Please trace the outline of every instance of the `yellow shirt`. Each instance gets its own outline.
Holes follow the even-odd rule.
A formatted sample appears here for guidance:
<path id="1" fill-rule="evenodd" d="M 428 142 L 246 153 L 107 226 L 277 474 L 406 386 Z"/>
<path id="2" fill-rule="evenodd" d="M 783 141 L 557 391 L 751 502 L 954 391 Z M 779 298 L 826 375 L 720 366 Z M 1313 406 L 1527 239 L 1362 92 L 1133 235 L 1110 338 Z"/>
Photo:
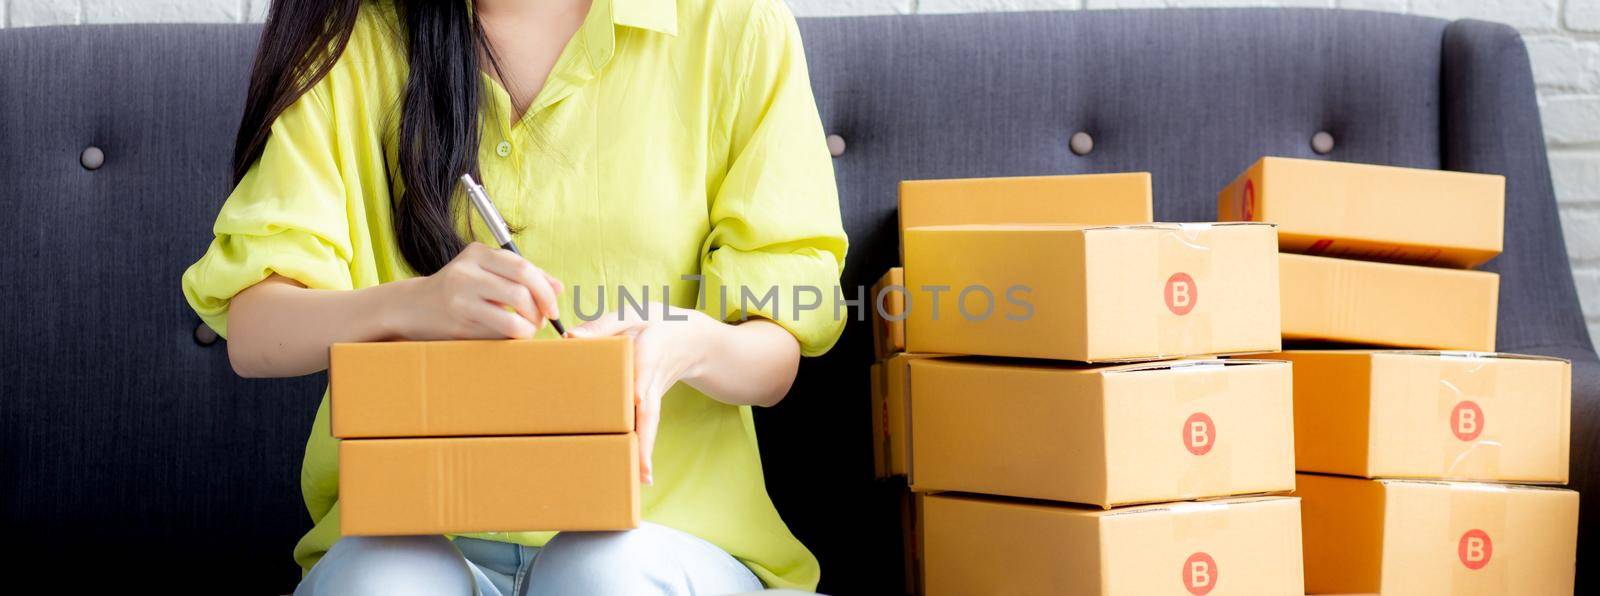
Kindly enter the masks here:
<path id="1" fill-rule="evenodd" d="M 512 124 L 510 98 L 491 78 L 480 152 L 483 183 L 517 233 L 515 240 L 528 258 L 566 283 L 561 317 L 570 324 L 600 311 L 600 288 L 607 288 L 605 311 L 617 309 L 617 287 L 625 286 L 636 300 L 648 285 L 652 302 L 668 287 L 670 304 L 738 314 L 742 287 L 758 298 L 774 287 L 780 301 L 742 310 L 778 322 L 793 333 L 807 356 L 827 351 L 843 329 L 832 303 L 846 249 L 833 175 L 794 19 L 782 0 L 593 0 L 592 8 L 524 117 Z M 215 240 L 182 279 L 187 300 L 206 323 L 226 337 L 229 299 L 274 272 L 318 289 L 362 289 L 413 275 L 400 256 L 392 229 L 391 196 L 399 182 L 394 136 L 406 69 L 403 37 L 391 5 L 376 1 L 364 8 L 347 47 L 328 76 L 274 121 L 264 153 L 227 200 L 214 225 Z M 654 457 L 654 485 L 643 490 L 643 518 L 706 538 L 746 564 L 769 586 L 814 589 L 820 573 L 817 561 L 786 527 L 767 496 L 750 410 L 717 402 L 680 383 L 666 397 Z M 302 470 L 303 496 L 315 525 L 294 550 L 299 565 L 308 570 L 339 537 L 337 442 L 329 433 L 326 394 L 311 429 Z M 821 308 L 794 312 L 797 285 L 821 289 Z M 482 537 L 530 545 L 544 544 L 550 533 L 501 533 Z M 493 244 L 476 217 L 461 224 L 474 238 Z M 802 291 L 799 302 L 814 303 L 818 297 Z"/>

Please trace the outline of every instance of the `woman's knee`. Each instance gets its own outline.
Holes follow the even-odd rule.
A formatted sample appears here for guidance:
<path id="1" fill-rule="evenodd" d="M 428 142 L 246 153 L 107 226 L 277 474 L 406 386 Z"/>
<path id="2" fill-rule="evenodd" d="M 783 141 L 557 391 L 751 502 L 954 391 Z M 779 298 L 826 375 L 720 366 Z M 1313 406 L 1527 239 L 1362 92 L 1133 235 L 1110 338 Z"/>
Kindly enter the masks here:
<path id="1" fill-rule="evenodd" d="M 716 547 L 696 537 L 661 526 L 647 523 L 634 530 L 615 532 L 571 532 L 559 534 L 540 550 L 529 573 L 527 595 L 532 596 L 551 594 L 670 594 L 725 593 L 761 589 L 761 583 L 741 563 Z"/>
<path id="2" fill-rule="evenodd" d="M 443 536 L 398 536 L 394 537 L 347 537 L 338 541 L 311 570 L 296 590 L 296 596 L 353 595 L 471 595 L 475 592 L 472 574 L 460 552 Z"/>

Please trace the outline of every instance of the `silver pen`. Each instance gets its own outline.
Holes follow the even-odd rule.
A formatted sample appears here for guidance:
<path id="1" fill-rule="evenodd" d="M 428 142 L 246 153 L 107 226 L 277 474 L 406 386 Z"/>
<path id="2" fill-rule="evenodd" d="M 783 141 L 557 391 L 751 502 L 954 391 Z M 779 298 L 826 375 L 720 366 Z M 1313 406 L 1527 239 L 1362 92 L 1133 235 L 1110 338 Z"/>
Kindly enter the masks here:
<path id="1" fill-rule="evenodd" d="M 469 174 L 463 174 L 459 179 L 470 201 L 479 215 L 485 223 L 494 239 L 502 249 L 508 250 L 521 256 L 520 251 L 512 238 L 511 233 L 505 221 L 484 190 Z M 548 319 L 558 336 L 566 337 L 566 330 L 558 319 Z"/>

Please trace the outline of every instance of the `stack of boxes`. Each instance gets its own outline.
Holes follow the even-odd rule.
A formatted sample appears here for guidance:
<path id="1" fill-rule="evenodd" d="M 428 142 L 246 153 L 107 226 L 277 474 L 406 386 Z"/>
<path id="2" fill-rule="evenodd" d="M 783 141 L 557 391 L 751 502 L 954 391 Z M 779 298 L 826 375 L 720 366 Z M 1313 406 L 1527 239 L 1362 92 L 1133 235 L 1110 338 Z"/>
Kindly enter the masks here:
<path id="1" fill-rule="evenodd" d="M 1218 194 L 1220 221 L 1259 221 L 1279 224 L 1284 338 L 1391 347 L 1484 351 L 1494 351 L 1499 279 L 1496 273 L 1471 270 L 1500 253 L 1503 238 L 1504 180 L 1499 176 L 1298 159 L 1267 157 L 1258 161 Z"/>
<path id="2" fill-rule="evenodd" d="M 873 294 L 878 312 L 880 363 L 874 367 L 874 415 L 881 475 L 906 474 L 913 495 L 907 513 L 910 586 L 927 594 L 1189 593 L 1302 594 L 1300 514 L 1297 498 L 1270 495 L 1294 489 L 1290 368 L 1280 361 L 1214 359 L 1210 355 L 1277 351 L 1280 343 L 1276 233 L 1263 224 L 1150 224 L 1150 185 L 1146 173 L 1035 178 L 905 182 L 900 186 L 904 272 L 891 271 Z"/>
<path id="3" fill-rule="evenodd" d="M 1268 157 L 1259 161 L 1219 194 L 1220 219 L 1277 223 L 1282 254 L 1282 326 L 1285 340 L 1332 342 L 1355 349 L 1289 350 L 1275 357 L 1294 363 L 1297 494 L 1302 498 L 1306 587 L 1309 593 L 1381 592 L 1395 594 L 1476 593 L 1571 594 L 1573 583 L 1578 498 L 1572 491 L 1523 484 L 1560 485 L 1567 481 L 1570 417 L 1570 364 L 1560 359 L 1494 353 L 1499 278 L 1495 273 L 1470 270 L 1501 252 L 1504 179 L 1496 176 Z"/>
<path id="4" fill-rule="evenodd" d="M 542 341 L 464 341 L 337 344 L 330 351 L 330 432 L 340 440 L 340 520 L 342 535 L 427 535 L 524 531 L 617 530 L 637 527 L 640 516 L 638 447 L 633 430 L 632 345 L 628 337 Z"/>

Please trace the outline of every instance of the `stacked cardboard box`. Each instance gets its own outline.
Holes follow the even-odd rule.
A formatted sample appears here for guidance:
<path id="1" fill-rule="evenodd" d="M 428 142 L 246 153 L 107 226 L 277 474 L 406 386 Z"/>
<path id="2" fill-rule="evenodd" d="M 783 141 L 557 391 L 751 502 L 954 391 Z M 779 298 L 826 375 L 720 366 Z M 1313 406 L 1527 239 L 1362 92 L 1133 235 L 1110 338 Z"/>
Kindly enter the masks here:
<path id="1" fill-rule="evenodd" d="M 907 500 L 908 551 L 920 558 L 907 568 L 927 594 L 1142 593 L 1181 590 L 1197 593 L 1299 594 L 1302 589 L 1298 500 L 1276 495 L 1294 488 L 1290 368 L 1284 362 L 1210 359 L 1215 354 L 1270 352 L 1279 349 L 1276 236 L 1270 225 L 1148 224 L 1150 194 L 1147 175 L 1082 176 L 1104 186 L 1088 194 L 1070 186 L 1078 177 L 1057 177 L 1056 200 L 1089 204 L 1093 213 L 1139 214 L 1140 222 L 1084 222 L 1089 217 L 1033 208 L 1005 213 L 1015 181 L 903 182 L 901 204 L 905 268 L 878 284 L 905 288 L 904 299 L 874 322 L 884 360 L 873 369 L 879 475 L 905 474 L 915 497 Z M 939 201 L 963 201 L 968 210 L 930 219 L 921 186 L 937 186 Z"/>
<path id="2" fill-rule="evenodd" d="M 1281 277 L 1284 338 L 1403 348 L 1493 351 L 1499 284 L 1498 274 L 1468 269 L 1498 255 L 1502 245 L 1504 178 L 1499 176 L 1265 156 L 1218 194 L 1219 220 L 1276 223 L 1283 252 Z"/>
<path id="3" fill-rule="evenodd" d="M 397 535 L 556 530 L 617 530 L 637 527 L 640 515 L 637 442 L 633 433 L 632 348 L 627 337 L 546 341 L 466 341 L 336 344 L 331 351 L 330 378 L 331 433 L 340 440 L 340 520 L 343 535 Z"/>
<path id="4" fill-rule="evenodd" d="M 1338 342 L 1344 350 L 1290 350 L 1276 356 L 1293 364 L 1296 455 L 1304 518 L 1306 587 L 1310 593 L 1378 592 L 1400 594 L 1500 593 L 1571 594 L 1575 562 L 1577 494 L 1566 490 L 1510 484 L 1564 484 L 1567 478 L 1570 417 L 1570 364 L 1560 359 L 1494 353 L 1498 276 L 1471 269 L 1500 253 L 1504 180 L 1497 176 L 1267 157 L 1259 161 L 1219 194 L 1220 219 L 1276 223 L 1280 234 L 1283 330 L 1285 340 Z"/>

